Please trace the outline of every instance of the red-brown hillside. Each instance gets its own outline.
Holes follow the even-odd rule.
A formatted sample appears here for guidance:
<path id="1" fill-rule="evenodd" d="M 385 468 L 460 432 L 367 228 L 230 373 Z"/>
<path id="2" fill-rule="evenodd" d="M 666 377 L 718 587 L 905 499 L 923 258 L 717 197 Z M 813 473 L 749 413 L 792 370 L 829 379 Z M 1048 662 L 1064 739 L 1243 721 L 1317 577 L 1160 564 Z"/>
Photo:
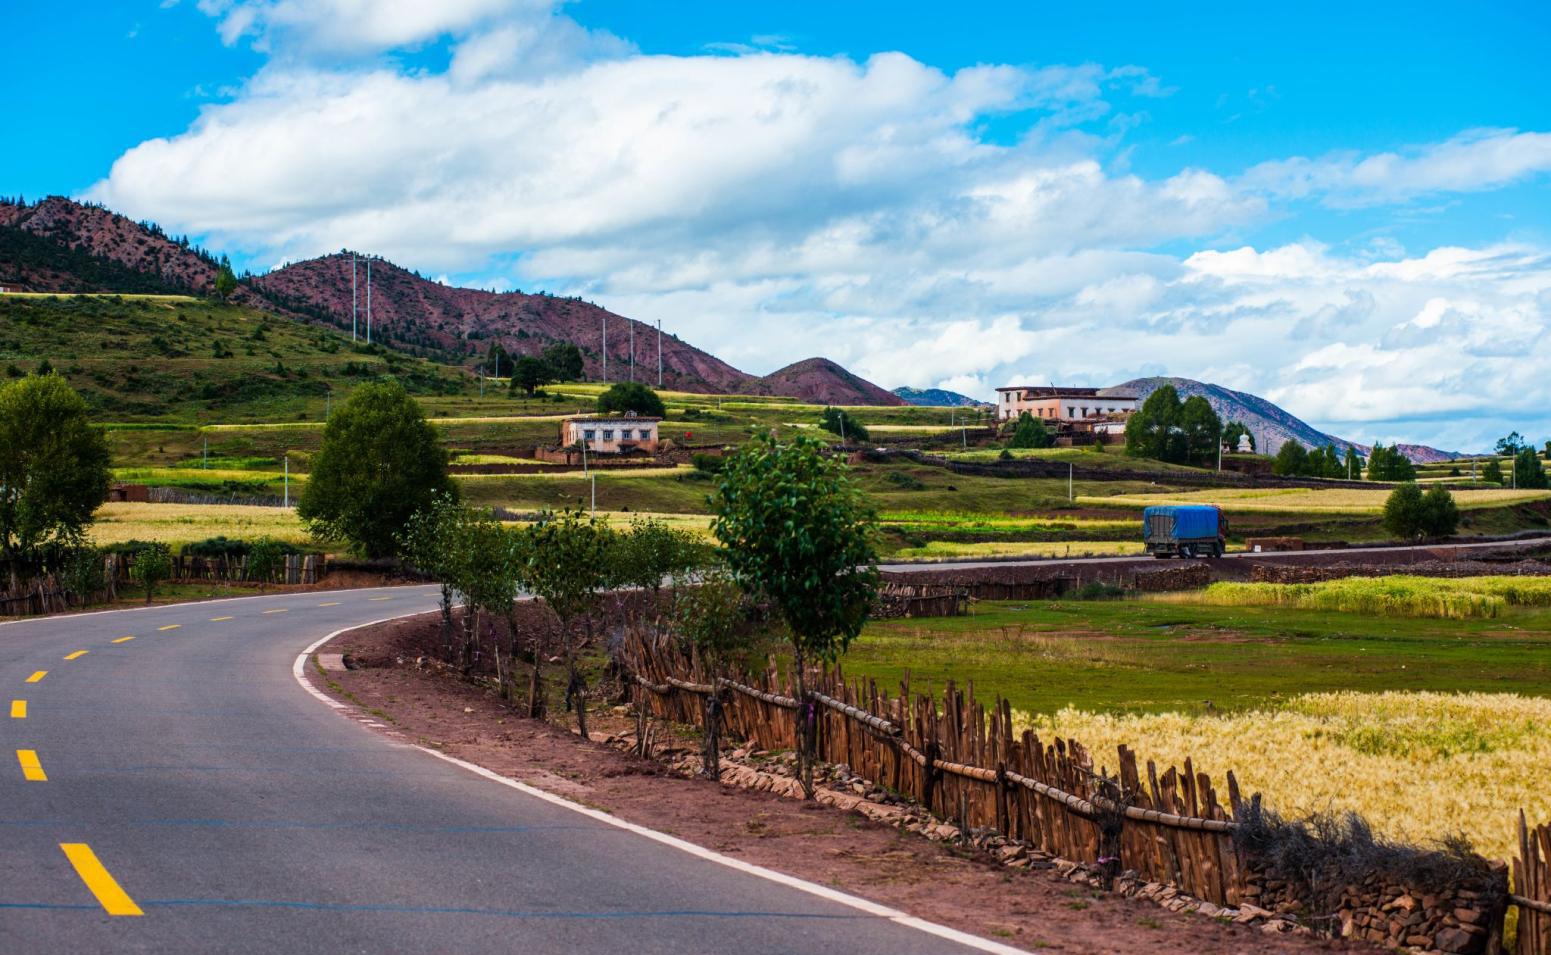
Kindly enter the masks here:
<path id="1" fill-rule="evenodd" d="M 848 371 L 833 361 L 815 357 L 796 362 L 757 380 L 752 390 L 756 394 L 799 397 L 812 403 L 843 405 L 906 405 L 904 399 Z"/>

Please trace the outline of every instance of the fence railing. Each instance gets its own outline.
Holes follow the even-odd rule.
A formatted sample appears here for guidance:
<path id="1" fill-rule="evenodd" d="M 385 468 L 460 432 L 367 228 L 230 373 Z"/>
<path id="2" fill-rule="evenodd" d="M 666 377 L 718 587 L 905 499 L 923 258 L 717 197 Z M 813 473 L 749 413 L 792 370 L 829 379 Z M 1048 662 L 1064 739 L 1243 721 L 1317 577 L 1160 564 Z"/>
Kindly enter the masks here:
<path id="1" fill-rule="evenodd" d="M 1530 827 L 1522 811 L 1518 819 L 1518 857 L 1513 864 L 1513 880 L 1515 891 L 1510 900 L 1518 908 L 1517 955 L 1551 955 L 1551 823 Z"/>

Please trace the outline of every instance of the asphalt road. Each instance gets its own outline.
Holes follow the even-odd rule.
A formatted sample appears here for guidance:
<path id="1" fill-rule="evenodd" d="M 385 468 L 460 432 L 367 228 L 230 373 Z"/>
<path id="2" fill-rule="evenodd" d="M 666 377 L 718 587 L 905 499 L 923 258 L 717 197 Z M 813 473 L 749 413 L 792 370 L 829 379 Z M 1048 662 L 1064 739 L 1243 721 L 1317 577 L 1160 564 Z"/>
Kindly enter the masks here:
<path id="1" fill-rule="evenodd" d="M 172 952 L 404 952 L 643 953 L 844 951 L 847 955 L 1011 951 L 1002 945 L 946 937 L 875 906 L 870 909 L 703 858 L 644 834 L 478 775 L 407 743 L 395 742 L 309 696 L 291 672 L 298 653 L 331 631 L 437 606 L 431 587 L 272 596 L 29 621 L 0 626 L 0 950 L 7 953 Z"/>
<path id="2" fill-rule="evenodd" d="M 1407 546 L 1375 546 L 1332 549 L 1312 549 L 1294 552 L 1272 552 L 1256 553 L 1241 551 L 1230 552 L 1218 559 L 1274 558 L 1278 556 L 1303 556 L 1404 553 L 1419 551 L 1494 549 L 1498 548 L 1543 546 L 1551 542 L 1551 535 L 1505 541 L 1501 540 L 1485 542 Z M 1042 558 L 1023 560 L 979 560 L 889 563 L 878 565 L 882 572 L 926 572 L 957 569 L 972 569 L 990 567 L 1027 566 L 1058 567 L 1062 565 L 1080 565 L 1130 563 L 1150 560 L 1144 553 L 1123 556 L 1078 558 Z M 1167 566 L 1166 562 L 1159 561 L 1159 567 Z"/>

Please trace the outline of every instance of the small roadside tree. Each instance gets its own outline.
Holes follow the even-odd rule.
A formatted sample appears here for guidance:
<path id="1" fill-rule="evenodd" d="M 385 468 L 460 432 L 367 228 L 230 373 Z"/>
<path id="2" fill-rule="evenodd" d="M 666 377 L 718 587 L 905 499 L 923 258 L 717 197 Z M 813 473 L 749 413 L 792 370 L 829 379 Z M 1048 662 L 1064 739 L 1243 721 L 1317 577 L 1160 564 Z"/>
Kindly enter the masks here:
<path id="1" fill-rule="evenodd" d="M 1457 530 L 1460 520 L 1459 509 L 1451 492 L 1441 484 L 1433 484 L 1424 495 L 1422 504 L 1423 530 L 1428 537 L 1439 538 L 1452 536 Z"/>
<path id="2" fill-rule="evenodd" d="M 1383 513 L 1383 525 L 1393 536 L 1404 540 L 1414 540 L 1424 535 L 1427 525 L 1426 506 L 1423 493 L 1415 481 L 1408 481 L 1398 485 L 1387 498 Z"/>
<path id="3" fill-rule="evenodd" d="M 837 435 L 847 441 L 865 441 L 869 439 L 869 433 L 865 427 L 844 409 L 832 406 L 826 407 L 818 427 Z"/>
<path id="4" fill-rule="evenodd" d="M 276 574 L 277 570 L 283 568 L 287 552 L 285 546 L 273 538 L 264 537 L 250 544 L 246 558 L 246 568 L 249 579 L 258 581 L 261 592 Z"/>
<path id="5" fill-rule="evenodd" d="M 1282 476 L 1299 476 L 1306 475 L 1309 470 L 1309 454 L 1302 444 L 1296 440 L 1288 440 L 1283 443 L 1276 454 L 1273 464 L 1273 473 Z"/>
<path id="6" fill-rule="evenodd" d="M 582 354 L 578 346 L 568 342 L 554 343 L 542 351 L 542 360 L 550 370 L 554 380 L 561 382 L 577 381 L 582 379 L 584 374 L 584 362 Z"/>
<path id="7" fill-rule="evenodd" d="M 526 548 L 526 578 L 533 591 L 558 618 L 562 653 L 568 674 L 566 701 L 575 708 L 579 734 L 586 738 L 586 684 L 580 670 L 580 653 L 591 642 L 593 614 L 597 608 L 599 593 L 608 583 L 612 531 L 603 523 L 579 510 L 568 510 L 542 520 L 530 530 Z M 578 621 L 586 625 L 581 638 L 576 633 Z"/>
<path id="8" fill-rule="evenodd" d="M 330 418 L 297 511 L 314 536 L 327 540 L 342 540 L 369 557 L 391 556 L 397 551 L 397 538 L 413 515 L 439 495 L 456 495 L 456 488 L 447 474 L 448 455 L 415 400 L 393 378 L 362 384 Z"/>
<path id="9" fill-rule="evenodd" d="M 90 423 L 88 406 L 60 375 L 34 375 L 0 384 L 0 555 L 5 558 L 14 579 L 18 563 L 36 561 L 47 546 L 71 546 L 80 540 L 96 509 L 106 500 L 111 481 L 110 457 L 103 431 Z"/>
<path id="10" fill-rule="evenodd" d="M 1008 444 L 1010 448 L 1021 449 L 1049 448 L 1055 441 L 1042 420 L 1025 411 L 1020 414 Z"/>
<path id="11" fill-rule="evenodd" d="M 414 513 L 397 535 L 398 551 L 405 563 L 440 584 L 441 598 L 443 652 L 451 660 L 452 636 L 452 586 L 455 526 L 460 514 L 458 499 L 453 493 L 439 492 Z"/>
<path id="12" fill-rule="evenodd" d="M 172 556 L 167 544 L 158 542 L 147 544 L 134 554 L 130 568 L 130 577 L 145 588 L 146 604 L 152 603 L 155 587 L 161 582 L 169 578 L 172 572 Z"/>
<path id="13" fill-rule="evenodd" d="M 806 797 L 813 796 L 812 735 L 816 720 L 807 690 L 806 673 L 809 662 L 832 662 L 860 632 L 874 600 L 877 582 L 876 556 L 871 525 L 873 514 L 844 462 L 829 456 L 819 441 L 801 434 L 785 445 L 768 433 L 755 438 L 726 460 L 714 504 L 713 531 L 723 545 L 730 574 L 745 590 L 768 600 L 787 626 L 793 654 L 793 670 L 799 702 L 799 773 Z"/>
<path id="14" fill-rule="evenodd" d="M 511 382 L 510 387 L 512 391 L 520 390 L 531 397 L 538 389 L 554 380 L 554 375 L 548 364 L 539 358 L 524 355 L 518 357 L 512 364 Z"/>
<path id="15" fill-rule="evenodd" d="M 1551 485 L 1538 455 L 1533 448 L 1526 446 L 1517 452 L 1514 458 L 1514 484 L 1518 489 L 1545 489 Z"/>
<path id="16" fill-rule="evenodd" d="M 599 397 L 597 406 L 600 413 L 609 414 L 622 414 L 633 412 L 640 416 L 663 418 L 666 413 L 664 404 L 655 391 L 643 384 L 636 382 L 622 382 L 611 387 Z"/>

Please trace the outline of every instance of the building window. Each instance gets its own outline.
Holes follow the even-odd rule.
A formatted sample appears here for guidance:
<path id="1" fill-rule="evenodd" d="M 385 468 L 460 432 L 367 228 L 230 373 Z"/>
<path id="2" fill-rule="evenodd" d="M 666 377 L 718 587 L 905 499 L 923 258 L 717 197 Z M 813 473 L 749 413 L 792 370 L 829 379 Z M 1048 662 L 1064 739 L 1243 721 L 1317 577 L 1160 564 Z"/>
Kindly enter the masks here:
<path id="1" fill-rule="evenodd" d="M 1075 407 L 1069 406 L 1068 409 L 1068 418 L 1076 418 L 1076 411 Z"/>
<path id="2" fill-rule="evenodd" d="M 614 439 L 614 433 L 612 429 L 606 429 L 602 431 L 603 440 L 610 441 Z"/>

